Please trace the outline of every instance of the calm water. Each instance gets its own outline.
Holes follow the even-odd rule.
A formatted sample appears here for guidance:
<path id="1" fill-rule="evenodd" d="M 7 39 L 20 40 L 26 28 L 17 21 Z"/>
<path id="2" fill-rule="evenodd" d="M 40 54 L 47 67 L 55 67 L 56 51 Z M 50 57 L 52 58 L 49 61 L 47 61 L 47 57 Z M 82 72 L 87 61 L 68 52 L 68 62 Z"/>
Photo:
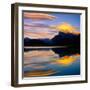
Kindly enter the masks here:
<path id="1" fill-rule="evenodd" d="M 24 77 L 35 77 L 50 76 L 57 76 L 72 75 L 80 75 L 80 55 L 78 51 L 78 49 L 66 48 L 49 48 L 51 47 L 47 48 L 44 47 L 38 48 L 39 47 L 35 48 L 28 48 L 30 47 L 26 48 L 26 50 L 24 47 L 24 69 L 23 67 L 24 73 Z"/>

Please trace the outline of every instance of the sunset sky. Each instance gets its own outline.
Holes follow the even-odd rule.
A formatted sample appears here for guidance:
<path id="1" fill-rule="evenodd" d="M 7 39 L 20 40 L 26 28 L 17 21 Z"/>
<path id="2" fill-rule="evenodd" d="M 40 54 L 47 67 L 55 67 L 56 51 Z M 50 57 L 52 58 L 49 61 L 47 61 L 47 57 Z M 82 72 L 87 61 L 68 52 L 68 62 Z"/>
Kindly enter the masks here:
<path id="1" fill-rule="evenodd" d="M 75 14 L 59 13 L 30 13 L 24 12 L 24 37 L 28 37 L 32 39 L 41 39 L 45 38 L 52 39 L 54 37 L 61 31 L 65 33 L 69 33 L 78 34 L 80 33 L 80 14 Z"/>

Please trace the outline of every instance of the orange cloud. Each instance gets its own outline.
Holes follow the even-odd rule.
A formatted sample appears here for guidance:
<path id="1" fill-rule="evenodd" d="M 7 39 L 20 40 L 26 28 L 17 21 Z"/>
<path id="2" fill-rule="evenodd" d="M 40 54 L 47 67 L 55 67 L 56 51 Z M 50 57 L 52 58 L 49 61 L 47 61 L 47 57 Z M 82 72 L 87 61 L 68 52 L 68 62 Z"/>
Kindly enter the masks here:
<path id="1" fill-rule="evenodd" d="M 64 22 L 64 23 L 59 24 L 55 26 L 52 26 L 52 28 L 55 28 L 59 31 L 66 33 L 70 33 L 77 34 L 77 35 L 81 33 L 78 31 L 77 32 L 78 28 L 75 27 L 68 23 Z"/>
<path id="2" fill-rule="evenodd" d="M 48 14 L 42 13 L 33 13 L 25 12 L 24 15 L 25 18 L 38 19 L 45 19 L 52 20 L 56 18 L 56 17 Z"/>

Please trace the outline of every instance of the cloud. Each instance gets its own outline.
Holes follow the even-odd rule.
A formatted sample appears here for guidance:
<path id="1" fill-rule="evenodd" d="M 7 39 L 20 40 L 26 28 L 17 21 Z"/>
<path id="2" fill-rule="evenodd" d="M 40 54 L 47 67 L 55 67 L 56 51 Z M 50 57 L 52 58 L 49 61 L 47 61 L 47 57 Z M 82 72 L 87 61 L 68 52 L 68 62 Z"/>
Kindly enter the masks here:
<path id="1" fill-rule="evenodd" d="M 42 24 L 28 24 L 30 25 L 26 24 L 28 25 L 24 25 L 24 37 L 28 37 L 32 39 L 45 39 L 46 38 L 51 39 L 59 33 L 60 32 L 55 29 L 51 29 L 48 25 Z"/>
<path id="2" fill-rule="evenodd" d="M 57 30 L 62 32 L 67 33 L 79 34 L 81 33 L 77 30 L 79 29 L 75 27 L 68 23 L 64 22 L 55 26 L 51 26 L 51 28 L 53 28 L 57 29 Z"/>
<path id="3" fill-rule="evenodd" d="M 30 27 L 45 27 L 49 28 L 49 26 L 42 23 L 29 23 L 31 24 L 26 24 L 23 26 Z"/>
<path id="4" fill-rule="evenodd" d="M 24 14 L 24 18 L 36 19 L 37 21 L 37 19 L 44 20 L 52 20 L 56 18 L 55 16 L 43 13 L 35 13 L 25 12 Z"/>

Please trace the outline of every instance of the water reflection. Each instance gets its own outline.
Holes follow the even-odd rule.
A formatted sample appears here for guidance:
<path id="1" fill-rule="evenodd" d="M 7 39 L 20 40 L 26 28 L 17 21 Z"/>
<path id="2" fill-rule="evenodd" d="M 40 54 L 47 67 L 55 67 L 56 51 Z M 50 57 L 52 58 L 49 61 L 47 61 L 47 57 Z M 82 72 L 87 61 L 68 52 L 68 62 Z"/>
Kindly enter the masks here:
<path id="1" fill-rule="evenodd" d="M 32 77 L 36 76 L 34 77 L 51 76 L 55 76 L 70 75 L 79 75 L 80 73 L 80 55 L 78 51 L 77 53 L 78 49 L 76 49 L 72 51 L 72 49 L 68 48 L 36 48 L 38 49 L 32 48 L 28 48 L 23 50 L 25 51 L 24 54 L 24 77 Z"/>

